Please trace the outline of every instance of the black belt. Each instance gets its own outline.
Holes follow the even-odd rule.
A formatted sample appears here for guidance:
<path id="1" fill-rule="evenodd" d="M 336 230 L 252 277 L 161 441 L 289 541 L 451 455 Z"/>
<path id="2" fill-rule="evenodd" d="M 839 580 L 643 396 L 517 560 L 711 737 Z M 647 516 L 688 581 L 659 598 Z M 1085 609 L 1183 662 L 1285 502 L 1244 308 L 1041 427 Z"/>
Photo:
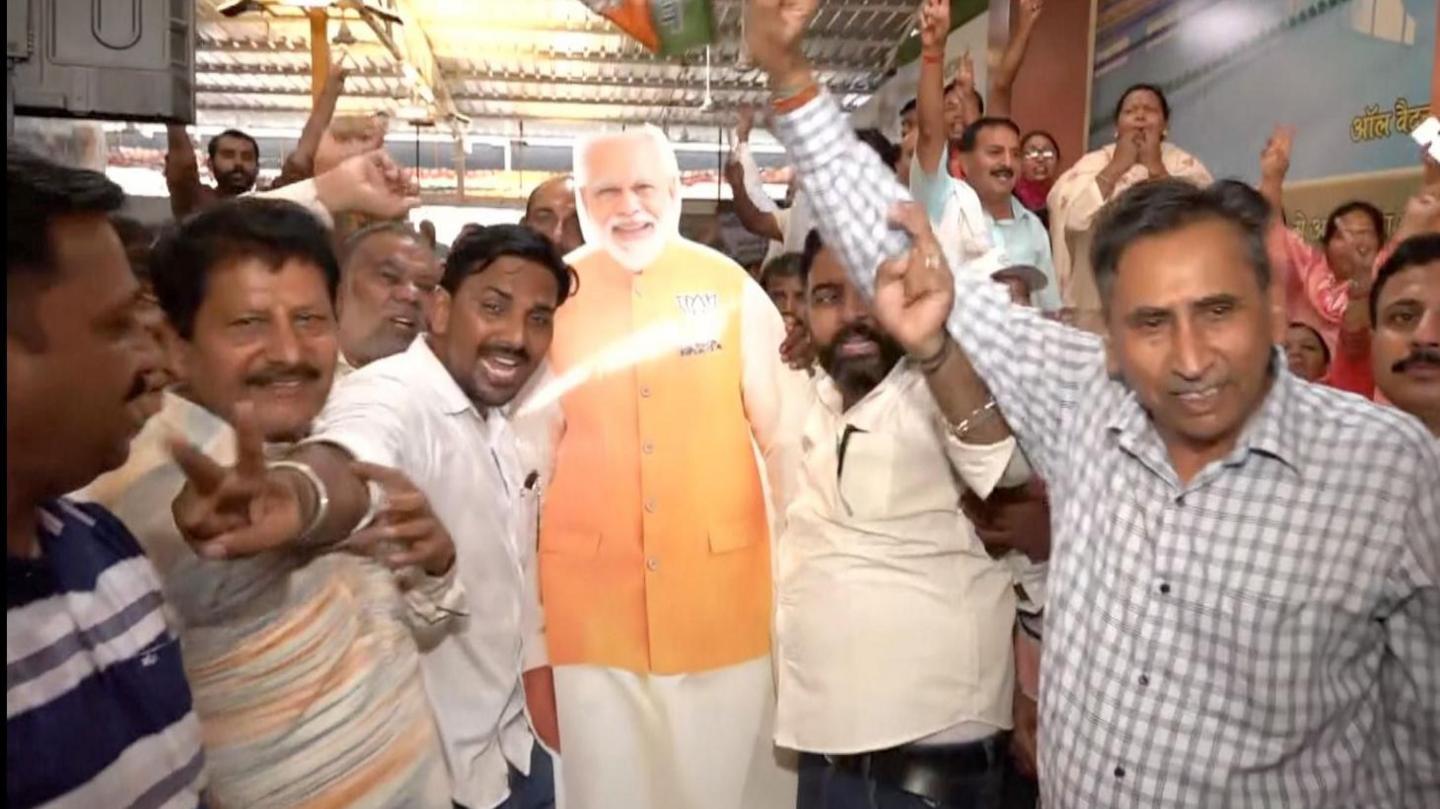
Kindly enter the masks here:
<path id="1" fill-rule="evenodd" d="M 1005 731 L 978 741 L 955 745 L 907 745 L 869 753 L 827 756 L 828 761 L 837 770 L 857 775 L 880 784 L 941 803 L 957 801 L 973 789 L 973 778 L 999 768 L 1008 747 L 1010 732 Z"/>

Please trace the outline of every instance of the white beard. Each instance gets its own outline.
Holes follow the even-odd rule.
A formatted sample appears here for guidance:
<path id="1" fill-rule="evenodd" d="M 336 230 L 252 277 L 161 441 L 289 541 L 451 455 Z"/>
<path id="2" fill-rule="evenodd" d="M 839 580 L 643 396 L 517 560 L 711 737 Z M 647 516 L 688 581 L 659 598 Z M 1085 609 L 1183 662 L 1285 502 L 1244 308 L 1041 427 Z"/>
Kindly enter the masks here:
<path id="1" fill-rule="evenodd" d="M 603 228 L 592 219 L 584 203 L 583 196 L 577 189 L 576 197 L 577 214 L 586 243 L 599 246 L 618 263 L 633 272 L 643 271 L 655 262 L 672 239 L 678 236 L 681 211 L 680 199 L 676 199 L 655 224 L 653 236 L 642 242 L 623 244 L 619 243 L 608 228 Z"/>

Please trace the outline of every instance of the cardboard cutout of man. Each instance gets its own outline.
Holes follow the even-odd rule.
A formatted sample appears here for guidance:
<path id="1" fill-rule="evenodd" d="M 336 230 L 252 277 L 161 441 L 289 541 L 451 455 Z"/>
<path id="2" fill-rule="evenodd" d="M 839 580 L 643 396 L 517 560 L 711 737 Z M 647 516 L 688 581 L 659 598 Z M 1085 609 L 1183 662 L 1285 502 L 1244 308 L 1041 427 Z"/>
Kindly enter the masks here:
<path id="1" fill-rule="evenodd" d="M 586 245 L 567 257 L 580 279 L 578 293 L 557 315 L 548 376 L 531 395 L 528 406 L 545 424 L 535 432 L 542 468 L 554 461 L 542 506 L 539 543 L 541 587 L 557 701 L 565 794 L 572 809 L 625 807 L 753 809 L 794 805 L 796 776 L 777 762 L 773 734 L 771 520 L 784 509 L 767 507 L 766 492 L 783 505 L 795 463 L 806 381 L 779 360 L 786 328 L 772 303 L 742 268 L 723 255 L 680 236 L 681 189 L 677 157 L 659 129 L 647 127 L 583 140 L 575 149 L 577 207 Z"/>

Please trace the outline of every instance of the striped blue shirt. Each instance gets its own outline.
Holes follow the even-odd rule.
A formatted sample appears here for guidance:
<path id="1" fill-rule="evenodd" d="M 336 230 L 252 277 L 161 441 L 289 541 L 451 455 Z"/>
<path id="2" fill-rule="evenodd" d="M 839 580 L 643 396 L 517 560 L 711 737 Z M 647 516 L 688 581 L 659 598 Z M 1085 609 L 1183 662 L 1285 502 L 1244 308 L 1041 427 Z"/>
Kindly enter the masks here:
<path id="1" fill-rule="evenodd" d="M 193 808 L 199 805 L 204 766 L 200 728 L 193 710 L 176 639 L 166 623 L 159 581 L 149 561 L 125 526 L 102 507 L 60 499 L 41 507 L 38 559 L 7 558 L 7 807 L 69 807 Z"/>

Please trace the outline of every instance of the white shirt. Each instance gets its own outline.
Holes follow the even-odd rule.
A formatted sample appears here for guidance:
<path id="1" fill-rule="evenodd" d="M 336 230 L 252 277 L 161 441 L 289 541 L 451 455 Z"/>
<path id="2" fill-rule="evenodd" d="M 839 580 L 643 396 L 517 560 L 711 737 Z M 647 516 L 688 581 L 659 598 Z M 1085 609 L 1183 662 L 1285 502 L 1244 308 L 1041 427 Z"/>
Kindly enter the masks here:
<path id="1" fill-rule="evenodd" d="M 370 363 L 338 382 L 309 440 L 337 444 L 358 459 L 400 469 L 425 495 L 456 545 L 456 571 L 468 594 L 469 613 L 431 647 L 422 646 L 421 668 L 449 762 L 456 801 L 474 809 L 496 806 L 508 796 L 508 763 L 527 773 L 533 736 L 525 715 L 521 672 L 546 663 L 535 559 L 536 499 L 534 478 L 520 465 L 507 416 L 494 408 L 481 415 L 456 383 L 421 335 L 405 352 Z"/>
<path id="2" fill-rule="evenodd" d="M 966 486 L 986 496 L 1002 479 L 1016 449 L 1013 438 L 988 446 L 963 445 L 949 433 L 922 376 L 903 361 L 862 400 L 843 413 L 840 394 L 827 375 L 817 375 L 817 392 L 803 427 L 801 471 L 778 550 L 777 623 L 778 684 L 777 745 L 806 752 L 847 754 L 886 749 L 961 727 L 971 739 L 1012 726 L 1011 705 L 1014 674 L 1011 641 L 1016 605 L 1010 568 L 989 556 L 958 506 Z"/>

